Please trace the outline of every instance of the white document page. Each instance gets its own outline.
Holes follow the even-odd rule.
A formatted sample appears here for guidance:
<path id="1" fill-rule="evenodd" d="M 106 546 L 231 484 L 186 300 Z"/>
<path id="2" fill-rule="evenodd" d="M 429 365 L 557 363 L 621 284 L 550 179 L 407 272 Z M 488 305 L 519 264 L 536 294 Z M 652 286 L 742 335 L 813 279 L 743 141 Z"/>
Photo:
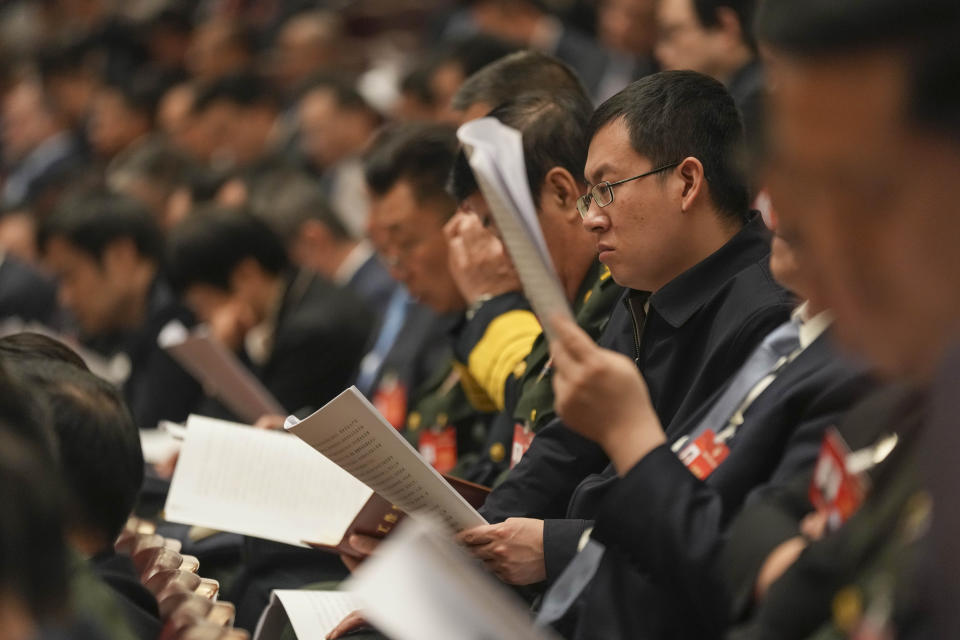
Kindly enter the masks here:
<path id="1" fill-rule="evenodd" d="M 290 622 L 298 639 L 303 640 L 323 639 L 331 631 L 350 613 L 360 608 L 360 603 L 356 595 L 341 591 L 274 590 L 271 595 L 270 605 L 265 609 L 255 631 L 254 640 L 279 640 L 286 621 Z"/>
<path id="2" fill-rule="evenodd" d="M 262 430 L 204 417 L 189 416 L 186 434 L 165 505 L 165 518 L 171 521 L 237 533 L 302 546 L 305 540 L 334 545 L 340 542 L 349 525 L 372 494 L 370 489 L 296 438 L 282 432 Z"/>
<path id="3" fill-rule="evenodd" d="M 240 419 L 252 423 L 265 414 L 280 415 L 286 413 L 279 403 L 253 374 L 243 365 L 235 355 L 211 336 L 203 325 L 189 332 L 180 321 L 174 320 L 167 324 L 158 336 L 158 345 L 164 349 L 197 380 L 202 384 L 207 394 L 218 399 Z"/>
<path id="4" fill-rule="evenodd" d="M 500 231 L 501 235 L 523 285 L 525 295 L 550 338 L 549 317 L 559 314 L 573 318 L 569 305 L 546 246 L 529 188 L 524 160 L 522 138 L 520 132 L 490 117 L 472 121 L 460 127 L 458 137 L 463 145 L 479 187 Z"/>
<path id="5" fill-rule="evenodd" d="M 479 564 L 467 556 L 438 525 L 427 522 L 406 520 L 343 586 L 360 598 L 364 617 L 393 640 L 549 640 L 557 637 L 549 631 L 537 628 L 524 604 L 480 568 Z"/>
<path id="6" fill-rule="evenodd" d="M 427 514 L 441 520 L 455 532 L 487 523 L 482 516 L 434 469 L 421 456 L 355 387 L 351 386 L 311 416 L 285 428 L 405 512 L 415 517 Z"/>
<path id="7" fill-rule="evenodd" d="M 140 429 L 140 437 L 144 461 L 149 464 L 157 464 L 165 462 L 180 450 L 181 446 L 181 441 L 177 439 L 167 431 L 159 427 L 155 429 Z"/>

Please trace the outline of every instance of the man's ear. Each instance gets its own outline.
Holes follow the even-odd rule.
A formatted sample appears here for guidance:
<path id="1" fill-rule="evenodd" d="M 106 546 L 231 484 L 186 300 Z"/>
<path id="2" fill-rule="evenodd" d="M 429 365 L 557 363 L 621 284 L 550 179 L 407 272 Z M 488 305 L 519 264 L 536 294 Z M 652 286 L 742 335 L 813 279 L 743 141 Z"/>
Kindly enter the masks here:
<path id="1" fill-rule="evenodd" d="M 104 248 L 101 255 L 100 263 L 104 271 L 129 273 L 137 264 L 142 259 L 133 239 L 128 237 L 120 237 L 109 242 Z"/>
<path id="2" fill-rule="evenodd" d="M 245 257 L 234 267 L 230 275 L 229 281 L 231 293 L 235 293 L 244 289 L 249 283 L 257 281 L 262 275 L 263 271 L 259 263 L 252 257 Z"/>
<path id="3" fill-rule="evenodd" d="M 302 224 L 298 235 L 305 241 L 307 245 L 314 249 L 319 247 L 326 248 L 331 244 L 332 235 L 326 226 L 321 222 L 314 220 L 307 220 Z"/>
<path id="4" fill-rule="evenodd" d="M 717 29 L 727 35 L 730 41 L 736 43 L 740 43 L 744 41 L 743 34 L 743 26 L 737 13 L 732 9 L 728 7 L 721 7 L 716 9 Z"/>
<path id="5" fill-rule="evenodd" d="M 680 179 L 682 188 L 680 201 L 681 211 L 686 212 L 691 210 L 706 192 L 705 176 L 702 163 L 696 158 L 687 156 L 674 171 L 676 176 Z"/>
<path id="6" fill-rule="evenodd" d="M 554 167 L 546 173 L 541 191 L 540 198 L 541 205 L 545 208 L 549 205 L 549 207 L 564 212 L 564 219 L 580 224 L 580 216 L 576 207 L 576 201 L 582 194 L 582 188 L 569 171 L 561 167 Z"/>

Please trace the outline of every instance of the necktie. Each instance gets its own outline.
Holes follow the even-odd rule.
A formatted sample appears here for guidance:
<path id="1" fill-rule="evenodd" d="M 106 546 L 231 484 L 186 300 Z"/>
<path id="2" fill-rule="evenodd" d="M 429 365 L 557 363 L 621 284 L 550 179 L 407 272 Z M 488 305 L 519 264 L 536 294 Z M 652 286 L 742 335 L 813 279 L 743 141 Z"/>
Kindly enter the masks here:
<path id="1" fill-rule="evenodd" d="M 387 355 L 393 346 L 403 326 L 410 297 L 404 287 L 397 287 L 392 295 L 386 311 L 384 315 L 384 319 L 373 348 L 366 354 L 361 362 L 356 384 L 359 391 L 365 395 L 370 393 Z"/>
<path id="2" fill-rule="evenodd" d="M 548 590 L 545 595 L 542 606 L 536 618 L 536 624 L 540 626 L 548 626 L 561 619 L 566 612 L 570 609 L 585 587 L 593 578 L 600 564 L 605 548 L 602 544 L 589 538 L 586 544 L 563 571 L 557 580 Z"/>
<path id="3" fill-rule="evenodd" d="M 800 327 L 800 319 L 792 319 L 771 332 L 746 360 L 725 390 L 694 430 L 689 433 L 689 440 L 694 439 L 708 429 L 718 432 L 725 427 L 752 389 L 767 376 L 776 371 L 781 362 L 800 347 L 799 331 Z"/>
<path id="4" fill-rule="evenodd" d="M 765 377 L 776 370 L 782 360 L 800 348 L 799 332 L 800 324 L 799 319 L 794 319 L 782 325 L 769 334 L 742 366 L 724 392 L 690 436 L 694 438 L 707 429 L 719 429 L 724 427 L 750 391 Z M 537 618 L 537 623 L 544 626 L 552 624 L 563 617 L 595 575 L 602 559 L 605 548 L 600 542 L 590 539 L 581 551 L 576 555 L 544 597 L 543 605 Z"/>

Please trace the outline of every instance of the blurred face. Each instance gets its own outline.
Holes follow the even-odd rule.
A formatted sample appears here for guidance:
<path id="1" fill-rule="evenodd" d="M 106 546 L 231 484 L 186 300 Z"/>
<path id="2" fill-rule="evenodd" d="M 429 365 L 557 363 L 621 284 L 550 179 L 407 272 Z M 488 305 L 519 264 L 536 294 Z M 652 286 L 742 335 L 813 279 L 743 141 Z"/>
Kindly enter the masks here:
<path id="1" fill-rule="evenodd" d="M 657 58 L 664 70 L 692 70 L 712 76 L 716 75 L 716 60 L 721 54 L 721 34 L 716 30 L 704 28 L 697 17 L 692 0 L 659 0 L 657 10 L 658 37 L 655 52 Z"/>
<path id="2" fill-rule="evenodd" d="M 653 49 L 656 33 L 655 10 L 655 0 L 605 0 L 600 5 L 598 13 L 598 28 L 600 40 L 609 48 L 625 53 L 636 55 L 649 55 Z"/>
<path id="3" fill-rule="evenodd" d="M 17 161 L 31 151 L 53 132 L 53 123 L 47 110 L 43 107 L 41 89 L 36 86 L 22 83 L 11 90 L 5 98 L 3 106 L 1 135 L 2 133 L 3 152 L 8 161 Z"/>
<path id="4" fill-rule="evenodd" d="M 839 337 L 888 373 L 926 375 L 955 330 L 958 307 L 955 279 L 960 270 L 955 241 L 960 230 L 955 184 L 960 166 L 960 152 L 937 136 L 917 133 L 905 120 L 905 69 L 894 55 L 867 54 L 824 60 L 792 61 L 772 57 L 771 138 L 770 192 L 779 212 L 779 233 L 789 241 L 802 264 L 815 275 L 812 296 L 819 305 L 834 310 Z"/>
<path id="5" fill-rule="evenodd" d="M 358 136 L 355 114 L 341 110 L 332 92 L 323 89 L 310 92 L 304 97 L 299 107 L 299 122 L 301 143 L 304 154 L 321 169 L 331 166 L 351 153 L 360 150 L 355 148 L 355 140 Z"/>
<path id="6" fill-rule="evenodd" d="M 63 237 L 55 236 L 46 241 L 45 261 L 58 279 L 58 299 L 61 305 L 71 312 L 85 335 L 92 336 L 123 328 L 123 319 L 129 317 L 129 307 L 136 294 L 132 280 L 133 265 L 117 243 L 105 249 L 102 260 L 98 261 L 92 256 L 78 248 Z"/>
<path id="7" fill-rule="evenodd" d="M 145 116 L 130 109 L 118 93 L 108 89 L 99 92 L 94 101 L 89 124 L 89 134 L 91 145 L 98 154 L 105 157 L 112 157 L 149 132 L 150 125 Z"/>
<path id="8" fill-rule="evenodd" d="M 370 215 L 371 236 L 379 239 L 381 252 L 391 267 L 391 275 L 405 285 L 414 298 L 440 313 L 450 312 L 463 308 L 465 304 L 449 271 L 448 262 L 448 246 L 443 231 L 445 215 L 434 207 L 418 203 L 410 186 L 406 181 L 400 181 L 383 197 L 373 199 Z"/>
<path id="9" fill-rule="evenodd" d="M 592 202 L 583 223 L 585 228 L 595 235 L 600 261 L 608 266 L 616 282 L 623 286 L 654 292 L 677 274 L 676 255 L 681 254 L 685 236 L 679 203 L 671 201 L 662 181 L 663 175 L 657 174 L 615 186 L 613 202 L 602 208 Z M 650 160 L 637 154 L 630 145 L 628 129 L 623 119 L 617 119 L 601 128 L 590 143 L 584 176 L 589 187 L 603 181 L 614 182 L 644 173 L 654 168 Z"/>

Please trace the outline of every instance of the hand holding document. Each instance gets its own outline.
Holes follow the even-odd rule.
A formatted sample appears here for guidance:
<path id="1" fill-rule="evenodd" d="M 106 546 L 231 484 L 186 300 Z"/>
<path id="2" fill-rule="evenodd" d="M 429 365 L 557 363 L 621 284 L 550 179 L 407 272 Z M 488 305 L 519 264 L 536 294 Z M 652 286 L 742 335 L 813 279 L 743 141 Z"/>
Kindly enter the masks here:
<path id="1" fill-rule="evenodd" d="M 513 640 L 549 640 L 557 638 L 551 631 L 537 628 L 522 602 L 494 580 L 456 546 L 439 524 L 410 519 L 378 549 L 378 553 L 366 561 L 343 586 L 360 601 L 364 617 L 393 640 L 488 640 L 492 638 L 509 638 Z"/>
<path id="2" fill-rule="evenodd" d="M 525 295 L 539 318 L 549 339 L 551 331 L 548 320 L 558 314 L 573 317 L 565 293 L 557 275 L 541 230 L 527 180 L 521 132 L 503 124 L 494 118 L 486 117 L 463 124 L 457 132 L 483 196 L 492 214 L 523 285 Z"/>
<path id="3" fill-rule="evenodd" d="M 175 319 L 165 326 L 158 336 L 158 345 L 164 349 L 186 370 L 202 384 L 207 394 L 218 399 L 240 419 L 251 424 L 265 414 L 281 414 L 286 413 L 279 403 L 251 372 L 241 363 L 233 353 L 211 336 L 209 332 L 202 326 L 190 331 Z"/>
<path id="4" fill-rule="evenodd" d="M 427 515 L 444 522 L 453 533 L 487 523 L 483 518 L 458 491 L 453 488 L 397 431 L 355 387 L 350 387 L 309 417 L 285 428 L 402 511 L 415 517 Z"/>

